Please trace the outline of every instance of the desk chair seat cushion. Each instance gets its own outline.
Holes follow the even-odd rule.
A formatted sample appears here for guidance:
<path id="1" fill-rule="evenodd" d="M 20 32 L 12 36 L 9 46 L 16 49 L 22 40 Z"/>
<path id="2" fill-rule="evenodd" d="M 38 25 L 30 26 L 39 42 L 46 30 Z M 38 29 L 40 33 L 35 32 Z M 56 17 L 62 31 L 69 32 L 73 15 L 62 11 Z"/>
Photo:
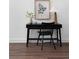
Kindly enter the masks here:
<path id="1" fill-rule="evenodd" d="M 38 31 L 39 35 L 52 35 L 52 32 L 50 31 Z"/>

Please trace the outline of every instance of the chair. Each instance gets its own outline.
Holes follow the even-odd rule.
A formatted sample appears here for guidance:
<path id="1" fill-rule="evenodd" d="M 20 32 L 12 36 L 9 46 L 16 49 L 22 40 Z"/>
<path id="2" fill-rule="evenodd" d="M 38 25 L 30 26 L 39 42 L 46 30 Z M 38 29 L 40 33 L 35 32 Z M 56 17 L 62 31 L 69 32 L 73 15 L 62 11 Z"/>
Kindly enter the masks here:
<path id="1" fill-rule="evenodd" d="M 41 38 L 42 42 L 41 50 L 43 50 L 43 44 L 44 36 L 50 35 L 51 39 L 50 40 L 50 44 L 52 40 L 54 47 L 55 50 L 56 48 L 53 38 L 52 39 L 53 33 L 53 29 L 40 29 L 40 31 L 38 31 L 39 35 L 38 37 L 37 44 L 37 46 L 40 39 L 40 36 L 42 36 L 42 40 Z M 52 23 L 43 23 L 41 24 L 45 26 L 49 26 L 53 24 L 54 24 L 54 22 Z"/>

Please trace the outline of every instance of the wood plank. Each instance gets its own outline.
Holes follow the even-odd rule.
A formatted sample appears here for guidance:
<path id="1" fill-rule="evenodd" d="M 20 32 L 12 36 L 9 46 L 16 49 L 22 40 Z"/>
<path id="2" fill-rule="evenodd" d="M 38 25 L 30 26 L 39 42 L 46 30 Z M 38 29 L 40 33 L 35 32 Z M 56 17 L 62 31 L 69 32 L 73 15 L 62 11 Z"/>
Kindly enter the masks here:
<path id="1" fill-rule="evenodd" d="M 40 43 L 37 47 L 37 45 L 33 43 L 30 43 L 28 48 L 27 48 L 25 43 L 10 43 L 9 46 L 10 44 L 9 48 L 10 52 L 9 51 L 10 59 L 69 59 L 69 44 L 67 43 L 63 43 L 63 45 L 64 46 L 60 47 L 58 45 L 56 50 L 52 47 L 54 46 L 47 43 L 44 44 L 44 48 L 41 52 L 41 45 Z"/>

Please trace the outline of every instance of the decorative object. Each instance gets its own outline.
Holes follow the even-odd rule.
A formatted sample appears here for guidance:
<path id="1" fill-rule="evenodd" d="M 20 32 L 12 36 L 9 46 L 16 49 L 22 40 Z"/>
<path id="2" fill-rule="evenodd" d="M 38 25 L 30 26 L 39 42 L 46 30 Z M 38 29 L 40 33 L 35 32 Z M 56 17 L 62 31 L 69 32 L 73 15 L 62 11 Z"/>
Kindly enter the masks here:
<path id="1" fill-rule="evenodd" d="M 39 20 L 44 19 L 49 19 L 50 17 L 49 10 L 50 12 L 50 0 L 35 0 L 35 18 L 37 19 L 41 19 Z"/>
<path id="2" fill-rule="evenodd" d="M 58 10 L 54 7 L 52 7 L 50 11 L 52 13 L 53 11 L 54 15 L 54 19 L 56 25 L 58 23 L 57 18 L 57 14 Z"/>
<path id="3" fill-rule="evenodd" d="M 30 23 L 32 23 L 32 19 L 34 15 L 34 13 L 33 12 L 29 12 L 27 11 L 26 17 L 29 17 L 31 21 Z"/>
<path id="4" fill-rule="evenodd" d="M 55 22 L 56 25 L 58 23 L 57 18 L 57 14 L 58 13 L 54 12 Z"/>

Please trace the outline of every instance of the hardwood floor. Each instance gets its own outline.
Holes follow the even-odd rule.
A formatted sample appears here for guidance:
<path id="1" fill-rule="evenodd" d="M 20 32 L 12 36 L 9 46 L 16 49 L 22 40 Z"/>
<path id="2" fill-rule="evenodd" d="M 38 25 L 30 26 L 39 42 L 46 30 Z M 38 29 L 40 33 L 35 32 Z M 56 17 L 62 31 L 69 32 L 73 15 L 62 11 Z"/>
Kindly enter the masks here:
<path id="1" fill-rule="evenodd" d="M 54 46 L 47 43 L 44 44 L 44 47 L 42 51 L 41 50 L 41 44 L 40 44 L 37 46 L 36 44 L 30 43 L 28 48 L 27 49 L 26 44 L 22 43 L 10 43 L 9 46 L 10 44 L 9 49 L 9 53 L 10 57 L 8 58 L 13 59 L 69 59 L 69 44 L 67 43 L 63 43 L 63 46 L 61 47 L 57 46 L 56 49 L 57 47 L 56 51 L 53 47 Z"/>

